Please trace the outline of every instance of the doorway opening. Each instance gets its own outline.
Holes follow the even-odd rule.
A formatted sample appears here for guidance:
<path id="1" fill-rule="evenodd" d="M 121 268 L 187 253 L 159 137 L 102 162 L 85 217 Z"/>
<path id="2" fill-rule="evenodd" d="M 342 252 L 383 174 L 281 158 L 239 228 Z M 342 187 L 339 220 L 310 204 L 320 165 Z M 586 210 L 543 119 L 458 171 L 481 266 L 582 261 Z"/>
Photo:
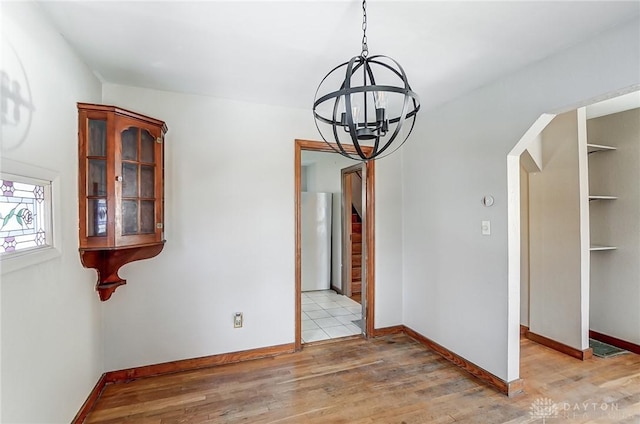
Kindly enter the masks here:
<path id="1" fill-rule="evenodd" d="M 362 283 L 363 279 L 362 264 L 362 259 L 364 251 L 363 237 L 366 233 L 366 204 L 363 200 L 366 189 L 366 182 L 363 178 L 364 164 L 356 164 L 341 170 L 342 214 L 342 280 L 341 293 L 358 303 L 362 304 Z"/>
<path id="2" fill-rule="evenodd" d="M 619 248 L 622 242 L 632 255 L 637 255 L 640 245 L 637 232 L 629 231 L 629 222 L 636 222 L 640 203 L 631 199 L 628 188 L 633 184 L 631 175 L 637 175 L 637 161 L 625 161 L 626 157 L 636 157 L 639 148 L 637 130 L 640 107 L 640 95 L 636 92 L 605 101 L 562 111 L 556 115 L 544 114 L 535 122 L 508 156 L 509 228 L 509 289 L 519 301 L 510 302 L 509 371 L 517 375 L 519 356 L 517 323 L 527 338 L 583 360 L 591 356 L 591 339 L 607 339 L 632 351 L 635 345 L 640 353 L 640 344 L 632 338 L 638 334 L 638 294 L 637 284 L 638 272 L 619 264 L 626 262 Z M 627 155 L 616 155 L 616 149 L 624 149 Z"/>
<path id="3" fill-rule="evenodd" d="M 335 328 L 324 332 L 333 334 L 324 338 L 347 337 L 346 328 L 350 328 L 352 334 L 361 334 L 366 337 L 373 333 L 374 301 L 374 206 L 374 162 L 350 166 L 353 162 L 336 153 L 325 142 L 295 140 L 295 247 L 295 346 L 298 351 L 304 343 L 314 340 L 302 340 L 303 326 L 307 329 L 317 323 L 328 324 L 338 322 Z M 309 217 L 303 216 L 303 209 L 330 209 L 334 212 L 328 216 L 338 217 L 340 225 L 327 227 L 328 239 L 313 240 L 314 235 L 305 239 L 303 226 L 309 226 Z M 361 235 L 354 237 L 349 233 L 347 238 L 346 227 L 352 230 L 352 202 L 345 202 L 344 181 L 352 178 L 358 171 L 362 182 L 362 194 L 359 202 Z M 315 156 L 332 163 L 337 187 L 321 188 L 324 183 L 313 180 L 318 178 L 308 160 Z M 308 264 L 317 259 L 308 255 L 317 256 L 316 248 L 312 246 L 303 251 L 303 246 L 308 245 L 310 238 L 316 247 L 320 244 L 330 245 L 330 252 L 319 256 L 328 256 L 333 265 L 318 272 L 317 266 L 303 267 L 303 261 Z M 358 289 L 351 278 L 348 282 L 344 279 L 345 269 L 347 265 L 352 276 L 360 277 L 360 298 L 357 303 L 345 294 L 353 295 Z M 315 287 L 314 275 L 330 279 L 330 286 Z M 318 317 L 326 312 L 335 314 L 310 323 L 309 308 L 320 311 L 310 315 Z M 360 321 L 353 324 L 346 312 L 359 317 Z M 309 272 L 309 267 L 312 273 L 311 282 L 304 281 L 304 274 Z M 361 249 L 360 256 L 353 257 L 353 250 Z M 326 192 L 321 194 L 307 192 L 308 187 L 314 192 Z M 353 189 L 345 195 L 353 198 Z M 326 205 L 318 208 L 317 201 Z M 344 325 L 345 329 L 337 328 L 337 325 Z M 325 311 L 318 310 L 318 305 Z M 311 207 L 315 202 L 316 208 Z M 359 269 L 353 268 L 357 264 Z"/>

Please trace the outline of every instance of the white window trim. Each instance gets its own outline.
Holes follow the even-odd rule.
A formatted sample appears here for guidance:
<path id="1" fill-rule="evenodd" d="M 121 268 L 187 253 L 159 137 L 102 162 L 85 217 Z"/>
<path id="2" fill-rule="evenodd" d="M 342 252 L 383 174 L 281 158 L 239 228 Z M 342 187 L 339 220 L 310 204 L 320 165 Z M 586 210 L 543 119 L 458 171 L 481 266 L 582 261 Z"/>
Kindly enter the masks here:
<path id="1" fill-rule="evenodd" d="M 61 231 L 59 207 L 61 203 L 60 200 L 60 176 L 58 172 L 44 168 L 24 163 L 19 162 L 5 158 L 0 158 L 0 171 L 10 174 L 13 174 L 42 180 L 51 181 L 51 200 L 52 204 L 51 213 L 51 242 L 50 246 L 39 249 L 20 251 L 0 259 L 0 273 L 3 275 L 34 265 L 51 260 L 62 255 L 61 246 Z"/>

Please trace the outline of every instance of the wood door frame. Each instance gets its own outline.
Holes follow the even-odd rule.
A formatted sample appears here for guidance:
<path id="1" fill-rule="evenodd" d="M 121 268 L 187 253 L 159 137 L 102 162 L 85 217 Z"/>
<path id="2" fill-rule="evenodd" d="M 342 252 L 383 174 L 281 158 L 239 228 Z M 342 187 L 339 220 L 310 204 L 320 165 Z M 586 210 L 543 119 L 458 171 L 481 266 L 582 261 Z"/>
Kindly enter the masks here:
<path id="1" fill-rule="evenodd" d="M 364 167 L 366 178 L 366 214 L 365 231 L 366 235 L 363 241 L 363 248 L 366 244 L 366 258 L 363 258 L 366 277 L 366 284 L 363 293 L 366 304 L 364 317 L 366 322 L 365 337 L 370 337 L 374 334 L 375 300 L 375 212 L 375 161 L 367 161 Z M 301 329 L 301 199 L 301 154 L 302 150 L 334 153 L 339 148 L 335 146 L 335 150 L 325 142 L 296 139 L 294 147 L 294 162 L 295 236 L 295 351 L 302 350 Z M 345 150 L 356 153 L 354 147 L 345 146 Z M 364 146 L 363 149 L 371 149 Z"/>
<path id="2" fill-rule="evenodd" d="M 341 170 L 341 187 L 342 191 L 341 196 L 341 215 L 342 219 L 341 232 L 341 259 L 342 263 L 341 276 L 341 294 L 351 298 L 352 294 L 351 285 L 352 281 L 352 247 L 350 242 L 347 242 L 352 232 L 352 224 L 350 214 L 346 205 L 351 202 L 352 196 L 352 185 L 349 177 Z"/>
<path id="3" fill-rule="evenodd" d="M 341 169 L 341 173 L 342 205 L 341 209 L 342 223 L 341 233 L 342 239 L 342 254 L 341 258 L 342 262 L 342 270 L 341 274 L 342 282 L 342 294 L 348 297 L 352 297 L 352 246 L 350 237 L 352 233 L 352 224 L 351 220 L 352 214 L 351 208 L 347 206 L 352 203 L 353 196 L 352 189 L 353 185 L 351 175 L 359 171 L 363 174 L 361 187 L 364 189 L 360 192 L 366 196 L 366 166 L 361 163 L 357 164 Z M 366 203 L 363 203 L 362 208 L 363 212 L 362 221 L 365 225 L 362 229 L 362 233 L 366 236 Z M 366 243 L 363 243 L 362 258 L 366 257 Z M 363 283 L 366 279 L 366 269 L 361 280 Z"/>

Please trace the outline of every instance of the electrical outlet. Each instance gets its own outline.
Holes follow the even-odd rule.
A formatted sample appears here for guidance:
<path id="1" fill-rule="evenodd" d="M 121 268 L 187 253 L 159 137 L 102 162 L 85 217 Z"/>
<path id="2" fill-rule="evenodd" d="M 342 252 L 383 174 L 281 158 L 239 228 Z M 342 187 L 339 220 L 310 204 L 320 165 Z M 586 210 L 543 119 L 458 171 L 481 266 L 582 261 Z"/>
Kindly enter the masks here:
<path id="1" fill-rule="evenodd" d="M 238 312 L 234 314 L 234 328 L 239 328 L 243 327 L 243 314 L 242 312 Z"/>

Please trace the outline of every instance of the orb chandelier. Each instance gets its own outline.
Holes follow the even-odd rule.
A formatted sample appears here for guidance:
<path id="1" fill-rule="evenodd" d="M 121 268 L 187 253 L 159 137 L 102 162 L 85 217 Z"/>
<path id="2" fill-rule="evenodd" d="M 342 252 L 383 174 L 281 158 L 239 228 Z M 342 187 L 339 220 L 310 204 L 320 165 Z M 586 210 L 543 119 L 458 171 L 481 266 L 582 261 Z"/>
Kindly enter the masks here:
<path id="1" fill-rule="evenodd" d="M 366 0 L 362 2 L 363 18 L 362 27 L 363 33 L 361 53 L 331 70 L 321 81 L 316 91 L 313 107 L 315 122 L 321 137 L 333 150 L 348 158 L 361 161 L 369 161 L 389 155 L 400 147 L 409 137 L 413 129 L 417 113 L 420 108 L 419 97 L 410 87 L 406 74 L 400 64 L 392 58 L 382 55 L 369 56 L 366 31 L 367 25 Z M 330 86 L 338 89 L 326 89 Z"/>

